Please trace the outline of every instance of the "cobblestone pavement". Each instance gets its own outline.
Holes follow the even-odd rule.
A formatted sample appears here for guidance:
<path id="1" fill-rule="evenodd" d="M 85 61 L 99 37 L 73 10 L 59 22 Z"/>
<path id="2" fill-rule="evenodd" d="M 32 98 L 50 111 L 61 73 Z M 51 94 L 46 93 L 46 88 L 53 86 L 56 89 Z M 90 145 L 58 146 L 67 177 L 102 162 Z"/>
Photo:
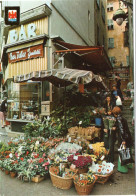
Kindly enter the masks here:
<path id="1" fill-rule="evenodd" d="M 49 177 L 45 180 L 39 183 L 30 182 L 23 182 L 19 180 L 16 178 L 12 178 L 8 175 L 4 175 L 6 174 L 0 170 L 0 196 L 54 196 L 59 195 L 78 195 L 74 187 L 74 186 L 69 190 L 61 190 L 54 187 L 53 186 L 51 181 Z M 104 185 L 96 183 L 92 192 L 91 191 L 91 195 L 135 195 L 135 169 L 130 169 L 128 174 L 122 174 L 118 172 L 117 171 L 117 154 L 115 154 L 115 166 L 114 173 L 110 180 L 105 184 Z M 5 135 L 6 133 L 7 132 L 3 129 L 4 130 L 0 130 L 0 140 L 3 141 L 7 142 L 9 138 Z"/>

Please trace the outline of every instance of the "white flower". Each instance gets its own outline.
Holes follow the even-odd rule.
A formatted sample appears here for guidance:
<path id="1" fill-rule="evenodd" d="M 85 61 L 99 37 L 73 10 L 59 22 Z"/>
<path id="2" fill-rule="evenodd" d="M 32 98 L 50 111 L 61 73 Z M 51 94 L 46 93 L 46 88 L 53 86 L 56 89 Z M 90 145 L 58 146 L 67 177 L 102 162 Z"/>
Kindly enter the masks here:
<path id="1" fill-rule="evenodd" d="M 12 153 L 10 153 L 9 156 L 11 159 L 13 157 Z"/>
<path id="2" fill-rule="evenodd" d="M 82 123 L 82 121 L 80 121 L 79 124 L 80 126 Z"/>
<path id="3" fill-rule="evenodd" d="M 39 141 L 35 141 L 37 142 L 34 144 L 39 145 Z"/>

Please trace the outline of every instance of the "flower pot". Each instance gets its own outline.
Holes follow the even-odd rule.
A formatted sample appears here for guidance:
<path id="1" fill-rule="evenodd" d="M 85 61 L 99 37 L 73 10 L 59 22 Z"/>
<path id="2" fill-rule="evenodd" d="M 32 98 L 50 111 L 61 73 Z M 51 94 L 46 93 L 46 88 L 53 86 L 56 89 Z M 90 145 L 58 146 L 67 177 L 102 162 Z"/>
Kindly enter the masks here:
<path id="1" fill-rule="evenodd" d="M 4 171 L 4 168 L 2 167 L 0 167 L 0 170 L 3 171 Z"/>
<path id="2" fill-rule="evenodd" d="M 91 191 L 92 192 L 95 182 L 91 183 L 93 184 L 87 185 L 79 185 L 79 184 L 74 182 L 75 186 L 75 188 L 78 194 L 81 195 L 90 195 Z"/>
<path id="3" fill-rule="evenodd" d="M 79 174 L 87 173 L 88 172 L 88 168 L 81 168 L 83 169 L 79 168 L 77 170 L 78 175 Z"/>
<path id="4" fill-rule="evenodd" d="M 10 176 L 13 178 L 15 178 L 17 175 L 17 173 L 15 172 L 10 172 Z"/>
<path id="5" fill-rule="evenodd" d="M 23 181 L 25 182 L 29 182 L 30 181 L 28 177 L 24 176 L 23 177 Z"/>
<path id="6" fill-rule="evenodd" d="M 9 175 L 10 171 L 9 173 L 9 170 L 5 170 L 5 174 L 8 175 Z"/>
<path id="7" fill-rule="evenodd" d="M 37 176 L 32 177 L 32 182 L 34 182 L 38 183 L 44 180 L 46 178 L 44 177 L 39 175 L 35 175 Z"/>

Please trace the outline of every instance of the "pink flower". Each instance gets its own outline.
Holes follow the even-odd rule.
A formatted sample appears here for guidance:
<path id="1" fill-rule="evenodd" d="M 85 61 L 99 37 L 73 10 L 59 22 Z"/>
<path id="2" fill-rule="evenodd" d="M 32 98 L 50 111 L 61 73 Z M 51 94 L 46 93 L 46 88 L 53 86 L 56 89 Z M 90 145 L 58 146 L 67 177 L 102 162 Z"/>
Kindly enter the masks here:
<path id="1" fill-rule="evenodd" d="M 42 166 L 48 166 L 49 164 L 49 162 L 45 162 Z"/>
<path id="2" fill-rule="evenodd" d="M 49 167 L 45 166 L 45 170 L 48 170 L 48 168 Z"/>
<path id="3" fill-rule="evenodd" d="M 45 155 L 47 154 L 43 153 L 43 157 L 47 156 Z"/>

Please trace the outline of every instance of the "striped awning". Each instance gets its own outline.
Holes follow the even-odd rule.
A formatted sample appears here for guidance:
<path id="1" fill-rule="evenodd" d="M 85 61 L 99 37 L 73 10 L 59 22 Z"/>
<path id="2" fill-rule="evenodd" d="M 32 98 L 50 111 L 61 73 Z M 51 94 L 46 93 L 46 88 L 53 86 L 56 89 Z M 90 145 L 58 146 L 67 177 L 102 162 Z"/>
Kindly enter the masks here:
<path id="1" fill-rule="evenodd" d="M 28 74 L 21 75 L 14 77 L 14 82 L 17 83 L 25 82 L 29 80 L 36 81 L 45 81 L 45 80 L 50 82 L 56 86 L 60 87 L 67 86 L 71 84 L 77 84 L 81 83 L 85 85 L 89 85 L 90 83 L 93 85 L 97 85 L 102 88 L 105 89 L 107 89 L 107 87 L 104 83 L 101 77 L 102 76 L 96 75 L 91 71 L 81 70 L 74 69 L 64 68 L 62 69 L 58 69 L 44 70 L 32 72 Z"/>

